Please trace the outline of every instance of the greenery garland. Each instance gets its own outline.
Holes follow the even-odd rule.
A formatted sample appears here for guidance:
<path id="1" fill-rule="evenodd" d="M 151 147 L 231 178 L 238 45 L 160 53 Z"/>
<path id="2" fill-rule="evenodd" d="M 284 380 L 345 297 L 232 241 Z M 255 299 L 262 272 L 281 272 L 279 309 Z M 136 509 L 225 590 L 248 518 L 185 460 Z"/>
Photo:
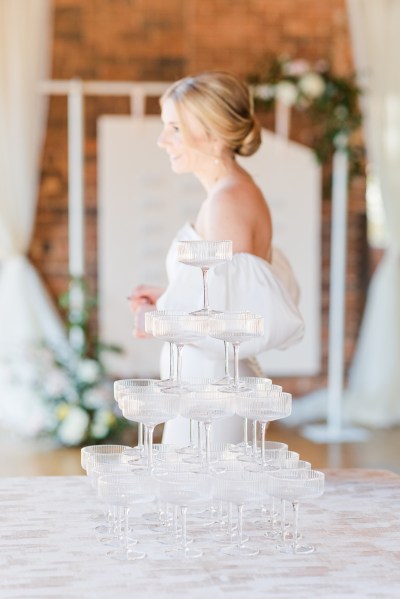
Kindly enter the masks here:
<path id="1" fill-rule="evenodd" d="M 340 77 L 333 74 L 327 62 L 321 60 L 312 65 L 303 59 L 273 58 L 267 59 L 258 73 L 250 75 L 249 81 L 253 88 L 256 109 L 272 110 L 277 99 L 285 105 L 308 114 L 313 124 L 313 149 L 319 162 L 324 163 L 330 160 L 336 147 L 341 146 L 349 155 L 350 175 L 363 173 L 364 148 L 354 141 L 354 134 L 360 129 L 362 118 L 359 102 L 361 90 L 356 84 L 354 76 Z"/>

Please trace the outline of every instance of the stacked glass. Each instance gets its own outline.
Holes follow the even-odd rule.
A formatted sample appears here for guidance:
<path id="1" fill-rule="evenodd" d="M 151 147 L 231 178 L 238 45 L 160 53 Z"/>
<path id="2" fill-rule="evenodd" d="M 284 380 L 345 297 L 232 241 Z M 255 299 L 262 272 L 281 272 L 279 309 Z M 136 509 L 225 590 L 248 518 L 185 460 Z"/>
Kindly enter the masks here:
<path id="1" fill-rule="evenodd" d="M 162 381 L 151 379 L 128 379 L 115 381 L 114 394 L 125 418 L 139 423 L 138 447 L 111 450 L 123 456 L 91 459 L 97 465 L 90 470 L 99 496 L 118 513 L 122 510 L 124 526 L 119 518 L 113 521 L 118 523 L 117 550 L 111 557 L 127 560 L 143 558 L 145 553 L 132 550 L 128 524 L 128 513 L 134 505 L 158 500 L 159 511 L 141 516 L 144 522 L 147 516 L 156 530 L 173 530 L 168 538 L 176 545 L 166 554 L 187 559 L 200 557 L 203 550 L 194 545 L 208 530 L 212 539 L 217 536 L 222 543 L 222 551 L 234 556 L 249 556 L 258 554 L 258 548 L 250 545 L 243 534 L 243 506 L 252 506 L 245 514 L 268 515 L 268 526 L 263 539 L 281 538 L 279 550 L 303 554 L 311 548 L 298 544 L 297 523 L 298 501 L 319 496 L 323 491 L 323 474 L 317 472 L 295 452 L 289 452 L 286 444 L 264 440 L 266 429 L 270 421 L 288 416 L 291 411 L 291 396 L 264 377 L 239 377 L 239 349 L 242 343 L 248 342 L 264 335 L 262 316 L 245 311 L 237 312 L 219 312 L 209 307 L 207 275 L 209 269 L 232 258 L 232 242 L 196 241 L 177 243 L 177 258 L 184 264 L 200 267 L 203 273 L 203 308 L 190 313 L 174 311 L 155 311 L 147 313 L 145 319 L 146 332 L 170 344 L 170 376 Z M 186 344 L 198 342 L 208 336 L 223 341 L 225 349 L 225 377 L 219 381 L 202 380 L 182 381 L 182 349 Z M 205 435 L 205 458 L 200 432 L 198 455 L 186 456 L 183 448 L 159 445 L 153 452 L 153 428 L 179 415 L 196 422 Z M 243 443 L 238 445 L 245 448 L 245 455 L 232 452 L 237 446 L 210 446 L 210 431 L 214 421 L 228 418 L 234 414 L 243 418 L 244 428 Z M 201 513 L 196 515 L 197 530 L 192 548 L 186 531 L 187 513 L 195 506 L 201 507 Z M 292 536 L 285 529 L 285 500 L 292 503 L 294 515 Z M 252 454 L 248 455 L 247 418 L 253 421 L 253 437 Z M 228 364 L 228 344 L 232 344 L 234 357 L 234 376 L 230 376 Z M 282 507 L 280 523 L 274 509 L 274 499 L 279 499 Z M 261 424 L 261 452 L 257 447 L 257 422 Z M 88 467 L 89 448 L 82 453 L 82 465 Z M 237 532 L 232 521 L 232 507 L 237 506 Z M 212 514 L 211 521 L 204 521 L 204 514 Z M 174 347 L 178 355 L 174 364 Z"/>

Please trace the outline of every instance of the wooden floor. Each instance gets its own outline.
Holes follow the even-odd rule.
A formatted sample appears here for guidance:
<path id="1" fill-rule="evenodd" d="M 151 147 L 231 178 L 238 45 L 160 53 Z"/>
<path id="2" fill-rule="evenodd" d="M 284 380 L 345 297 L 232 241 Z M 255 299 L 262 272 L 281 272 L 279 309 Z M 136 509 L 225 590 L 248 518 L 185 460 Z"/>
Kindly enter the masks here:
<path id="1" fill-rule="evenodd" d="M 327 468 L 331 467 L 350 468 L 364 468 L 385 469 L 400 473 L 400 428 L 371 431 L 371 437 L 365 442 L 334 444 L 316 444 L 303 437 L 300 430 L 284 427 L 277 422 L 269 427 L 267 438 L 271 440 L 286 442 L 291 450 L 299 452 L 302 459 L 309 460 L 314 468 Z M 23 442 L 13 439 L 3 437 L 0 443 L 0 476 L 64 475 L 82 474 L 79 449 L 56 449 L 33 442 Z"/>

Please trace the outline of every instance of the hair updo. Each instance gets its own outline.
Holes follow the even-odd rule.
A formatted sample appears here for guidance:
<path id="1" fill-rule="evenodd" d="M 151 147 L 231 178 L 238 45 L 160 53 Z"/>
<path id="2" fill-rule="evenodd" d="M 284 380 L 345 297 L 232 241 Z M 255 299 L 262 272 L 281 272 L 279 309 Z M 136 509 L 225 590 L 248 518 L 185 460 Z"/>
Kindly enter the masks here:
<path id="1" fill-rule="evenodd" d="M 207 132 L 215 135 L 221 139 L 228 149 L 241 156 L 249 156 L 255 153 L 261 144 L 261 137 L 260 126 L 254 115 L 253 101 L 248 86 L 242 82 L 234 75 L 226 72 L 211 71 L 202 73 L 196 76 L 183 78 L 168 88 L 161 98 L 161 104 L 167 99 L 171 99 L 175 104 L 179 115 L 181 107 L 192 113 L 201 123 Z"/>

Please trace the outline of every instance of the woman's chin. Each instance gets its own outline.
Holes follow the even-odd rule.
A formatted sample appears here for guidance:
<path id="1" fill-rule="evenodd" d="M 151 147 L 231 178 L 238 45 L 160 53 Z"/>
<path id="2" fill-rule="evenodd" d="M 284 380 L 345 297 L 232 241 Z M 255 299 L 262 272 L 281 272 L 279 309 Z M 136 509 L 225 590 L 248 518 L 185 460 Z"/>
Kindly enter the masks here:
<path id="1" fill-rule="evenodd" d="M 171 167 L 172 171 L 176 174 L 182 174 L 190 172 L 188 171 L 190 170 L 184 167 L 184 166 L 177 163 L 175 163 L 171 162 Z"/>

